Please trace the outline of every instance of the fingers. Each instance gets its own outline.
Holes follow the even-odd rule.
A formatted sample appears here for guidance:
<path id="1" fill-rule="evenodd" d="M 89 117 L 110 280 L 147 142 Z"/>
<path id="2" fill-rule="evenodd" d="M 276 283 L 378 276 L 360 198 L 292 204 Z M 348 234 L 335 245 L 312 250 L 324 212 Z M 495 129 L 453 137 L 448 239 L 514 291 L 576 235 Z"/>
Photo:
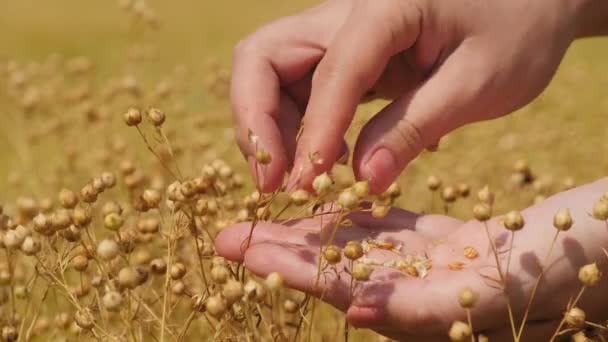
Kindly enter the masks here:
<path id="1" fill-rule="evenodd" d="M 298 148 L 289 184 L 308 187 L 316 175 L 329 169 L 339 157 L 340 147 L 344 135 L 350 124 L 357 106 L 365 93 L 380 77 L 391 56 L 411 46 L 417 38 L 419 26 L 419 12 L 414 8 L 408 11 L 396 11 L 395 5 L 404 6 L 411 3 L 386 1 L 380 5 L 375 2 L 364 2 L 358 2 L 346 22 L 337 33 L 316 70 L 312 82 L 312 89 L 304 121 L 304 128 Z M 309 157 L 314 154 L 318 156 L 316 163 L 311 163 Z"/>
<path id="2" fill-rule="evenodd" d="M 412 160 L 425 148 L 436 144 L 442 136 L 465 123 L 480 119 L 477 113 L 487 110 L 486 102 L 482 97 L 485 86 L 488 81 L 488 72 L 482 72 L 485 67 L 484 58 L 475 54 L 473 49 L 464 44 L 450 56 L 428 80 L 419 87 L 405 94 L 379 112 L 362 130 L 356 144 L 353 163 L 356 176 L 361 179 L 369 179 L 371 188 L 376 192 L 383 191 L 389 186 L 411 160 Z"/>
<path id="3" fill-rule="evenodd" d="M 294 126 L 299 126 L 300 116 L 295 106 L 281 96 L 281 86 L 295 81 L 305 76 L 323 55 L 323 46 L 315 43 L 324 31 L 330 29 L 323 24 L 324 20 L 316 24 L 311 12 L 300 15 L 284 19 L 269 25 L 238 44 L 234 51 L 231 87 L 231 101 L 235 124 L 237 141 L 244 155 L 248 158 L 260 189 L 266 192 L 276 189 L 282 182 L 284 174 L 290 162 L 289 150 L 293 148 L 295 137 L 284 137 L 283 134 L 293 134 Z M 257 149 L 263 149 L 270 153 L 272 157 L 270 164 L 263 167 L 256 165 L 254 157 Z M 250 138 L 250 132 L 257 137 L 253 142 Z"/>
<path id="4" fill-rule="evenodd" d="M 342 310 L 348 308 L 348 289 L 346 278 L 338 279 L 332 271 L 328 270 L 318 273 L 319 248 L 303 245 L 279 242 L 261 243 L 251 247 L 245 254 L 244 263 L 249 270 L 260 277 L 264 277 L 273 272 L 279 272 L 283 277 L 287 287 L 308 293 L 314 296 L 323 298 L 327 302 Z M 268 258 L 271 254 L 274 258 Z"/>
<path id="5" fill-rule="evenodd" d="M 230 260 L 235 261 L 242 262 L 247 248 L 249 246 L 265 242 L 280 242 L 292 244 L 309 244 L 312 246 L 318 246 L 319 240 L 317 232 L 305 229 L 307 222 L 299 223 L 299 229 L 294 229 L 278 224 L 262 222 L 258 223 L 252 230 L 252 225 L 250 221 L 245 223 L 240 223 L 225 229 L 218 235 L 215 241 L 216 250 L 218 254 Z"/>

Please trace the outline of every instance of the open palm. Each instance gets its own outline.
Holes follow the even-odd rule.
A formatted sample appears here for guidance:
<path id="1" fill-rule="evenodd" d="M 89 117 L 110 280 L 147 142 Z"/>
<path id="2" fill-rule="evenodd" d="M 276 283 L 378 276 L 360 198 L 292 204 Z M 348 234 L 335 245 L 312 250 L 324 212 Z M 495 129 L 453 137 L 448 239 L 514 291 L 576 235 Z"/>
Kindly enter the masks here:
<path id="1" fill-rule="evenodd" d="M 432 268 L 424 278 L 414 277 L 395 269 L 379 266 L 375 268 L 369 281 L 356 283 L 351 297 L 349 288 L 350 276 L 345 270 L 348 265 L 347 259 L 336 265 L 337 272 L 325 272 L 317 284 L 320 243 L 326 244 L 334 225 L 332 218 L 325 215 L 318 218 L 301 220 L 287 225 L 263 223 L 257 225 L 249 248 L 244 251 L 251 227 L 249 223 L 235 225 L 222 232 L 216 242 L 218 252 L 230 260 L 242 262 L 255 274 L 264 276 L 272 272 L 281 272 L 288 286 L 316 296 L 345 312 L 350 323 L 358 327 L 370 328 L 384 335 L 401 340 L 419 340 L 422 335 L 425 341 L 445 341 L 450 324 L 455 320 L 466 320 L 466 314 L 457 301 L 458 292 L 468 286 L 480 294 L 479 299 L 472 312 L 475 331 L 481 331 L 493 340 L 510 340 L 511 336 L 505 300 L 492 252 L 480 222 L 465 223 L 449 217 L 438 215 L 420 215 L 393 208 L 385 218 L 378 220 L 364 213 L 351 214 L 352 226 L 339 228 L 333 243 L 341 247 L 351 240 L 373 239 L 389 242 L 399 247 L 400 256 L 394 251 L 371 249 L 366 258 L 381 261 L 400 259 L 407 255 L 425 256 L 432 261 Z M 531 324 L 526 328 L 525 340 L 547 339 L 561 317 L 562 302 L 557 306 L 550 306 L 533 312 Z M 518 278 L 511 275 L 510 295 L 515 309 L 520 313 L 524 309 L 533 277 Z M 491 222 L 494 238 L 503 250 L 510 235 L 499 227 L 499 222 Z M 479 255 L 471 259 L 464 256 L 464 247 L 473 247 Z M 513 266 L 515 273 L 522 270 L 521 262 Z"/>

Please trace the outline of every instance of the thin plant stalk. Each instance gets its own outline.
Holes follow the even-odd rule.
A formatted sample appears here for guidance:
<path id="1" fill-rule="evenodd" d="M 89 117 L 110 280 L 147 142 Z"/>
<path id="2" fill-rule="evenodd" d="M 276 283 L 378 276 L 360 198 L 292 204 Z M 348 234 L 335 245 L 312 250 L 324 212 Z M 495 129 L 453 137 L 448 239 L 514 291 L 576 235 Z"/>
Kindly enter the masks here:
<path id="1" fill-rule="evenodd" d="M 502 269 L 498 255 L 497 249 L 495 243 L 490 234 L 488 226 L 486 221 L 484 221 L 484 228 L 488 239 L 490 243 L 493 254 L 495 259 L 496 265 L 503 287 L 503 291 L 505 294 L 507 305 L 508 314 L 513 337 L 516 342 L 518 341 L 517 336 L 515 322 L 513 312 L 511 305 L 509 296 L 506 290 L 506 280 L 505 276 L 502 271 Z"/>
<path id="2" fill-rule="evenodd" d="M 536 279 L 530 295 L 522 321 L 521 325 L 518 332 L 516 341 L 519 341 L 523 333 L 524 328 L 534 299 L 539 285 L 541 281 L 545 271 L 545 267 L 548 261 L 555 244 L 561 230 L 557 230 L 552 240 L 549 250 L 544 259 L 542 264 L 540 265 L 541 269 L 539 274 Z"/>

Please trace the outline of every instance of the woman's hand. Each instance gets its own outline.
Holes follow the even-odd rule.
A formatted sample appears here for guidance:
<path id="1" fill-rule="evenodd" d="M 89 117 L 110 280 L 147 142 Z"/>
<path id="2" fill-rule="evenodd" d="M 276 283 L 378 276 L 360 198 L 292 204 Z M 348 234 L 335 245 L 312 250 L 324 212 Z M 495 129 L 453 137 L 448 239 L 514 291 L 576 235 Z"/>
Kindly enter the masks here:
<path id="1" fill-rule="evenodd" d="M 479 293 L 479 299 L 472 311 L 474 329 L 489 336 L 491 341 L 512 340 L 505 298 L 494 258 L 483 224 L 476 221 L 462 222 L 446 216 L 434 215 L 423 216 L 394 208 L 384 219 L 377 220 L 364 213 L 350 214 L 354 226 L 339 228 L 334 243 L 340 246 L 351 240 L 373 239 L 387 241 L 400 246 L 401 256 L 386 250 L 372 250 L 367 257 L 380 261 L 397 260 L 407 255 L 426 256 L 432 261 L 432 268 L 425 278 L 412 277 L 400 271 L 379 266 L 375 268 L 369 281 L 356 283 L 352 298 L 349 294 L 350 275 L 342 270 L 349 264 L 343 260 L 337 267 L 340 277 L 328 273 L 316 283 L 320 243 L 326 244 L 334 225 L 327 215 L 305 220 L 286 226 L 270 223 L 260 223 L 256 226 L 249 250 L 244 250 L 251 226 L 247 223 L 234 226 L 223 231 L 216 240 L 216 247 L 219 254 L 231 260 L 242 262 L 255 274 L 264 276 L 272 272 L 281 272 L 288 286 L 319 297 L 323 293 L 323 300 L 346 312 L 346 317 L 354 326 L 370 328 L 395 339 L 418 341 L 422 335 L 425 341 L 444 341 L 450 324 L 455 320 L 466 320 L 465 312 L 458 304 L 457 297 L 460 290 L 468 286 Z M 574 220 L 573 228 L 559 234 L 534 301 L 524 335 L 524 341 L 548 340 L 555 330 L 570 298 L 575 297 L 581 286 L 577 277 L 579 267 L 597 260 L 601 268 L 607 262 L 601 248 L 608 242 L 608 225 L 589 216 L 593 204 L 608 187 L 608 178 L 555 196 L 523 212 L 526 226 L 515 234 L 508 278 L 508 292 L 518 325 L 521 320 L 542 263 L 557 231 L 552 225 L 554 213 L 568 207 Z M 608 300 L 604 294 L 608 287 L 607 281 L 601 281 L 599 285 L 586 291 L 579 304 L 587 313 L 588 321 L 605 311 Z M 511 235 L 496 218 L 488 222 L 489 231 L 497 246 L 504 273 Z M 464 247 L 474 247 L 479 253 L 477 258 L 469 259 L 464 256 Z M 464 266 L 460 271 L 447 265 L 462 262 Z"/>
<path id="2" fill-rule="evenodd" d="M 377 114 L 361 131 L 354 150 L 353 168 L 358 178 L 369 180 L 374 193 L 383 191 L 421 150 L 437 145 L 443 135 L 467 123 L 498 117 L 521 107 L 536 97 L 549 82 L 571 42 L 578 36 L 601 32 L 608 10 L 604 0 L 538 0 L 483 1 L 473 0 L 446 1 L 440 0 L 330 0 L 312 9 L 268 24 L 240 42 L 234 50 L 231 97 L 239 145 L 247 158 L 262 190 L 271 191 L 282 183 L 285 172 L 291 169 L 290 185 L 308 187 L 315 175 L 328 170 L 346 150 L 344 136 L 360 103 L 375 96 L 394 100 Z M 256 173 L 255 149 L 264 149 L 272 155 L 271 164 Z M 301 123 L 303 127 L 300 139 L 296 139 Z M 250 137 L 250 132 L 259 137 L 254 143 Z M 315 155 L 315 163 L 311 163 L 310 155 Z"/>

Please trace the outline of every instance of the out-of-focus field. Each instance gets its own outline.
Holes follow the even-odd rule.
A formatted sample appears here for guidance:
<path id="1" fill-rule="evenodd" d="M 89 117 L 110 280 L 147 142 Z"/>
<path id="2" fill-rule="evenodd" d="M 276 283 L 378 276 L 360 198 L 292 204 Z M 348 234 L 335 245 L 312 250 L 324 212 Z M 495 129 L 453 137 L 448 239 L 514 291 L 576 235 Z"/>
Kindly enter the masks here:
<path id="1" fill-rule="evenodd" d="M 190 96 L 181 100 L 188 109 L 189 115 L 217 115 L 213 119 L 214 129 L 202 132 L 207 135 L 230 129 L 230 117 L 227 103 L 209 97 L 204 91 L 205 63 L 214 57 L 224 66 L 229 67 L 231 49 L 235 42 L 260 25 L 275 18 L 292 13 L 312 5 L 314 1 L 281 1 L 267 0 L 251 3 L 236 0 L 220 1 L 151 1 L 162 22 L 161 30 L 140 35 L 132 29 L 131 20 L 112 2 L 88 2 L 64 0 L 51 2 L 22 0 L 3 2 L 0 12 L 0 60 L 40 61 L 54 53 L 67 57 L 85 55 L 93 60 L 98 78 L 125 71 L 125 52 L 133 40 L 154 45 L 155 60 L 145 67 L 134 67 L 135 73 L 143 82 L 161 79 L 178 64 L 187 65 L 189 73 L 185 80 Z M 450 183 L 468 181 L 474 185 L 502 183 L 507 179 L 513 161 L 526 158 L 538 174 L 546 175 L 558 183 L 565 177 L 573 176 L 577 183 L 586 182 L 606 173 L 608 145 L 606 130 L 608 126 L 608 62 L 608 42 L 604 37 L 577 42 L 569 51 L 555 79 L 544 94 L 528 107 L 507 118 L 474 125 L 461 129 L 444 140 L 438 153 L 422 155 L 402 177 L 405 187 L 404 205 L 424 190 L 424 177 L 431 173 L 439 175 Z M 30 127 L 27 121 L 17 126 L 6 112 L 9 108 L 2 108 L 0 119 L 2 130 L 0 138 L 2 142 L 0 173 L 1 198 L 9 199 L 12 193 L 5 185 L 10 172 L 17 172 L 28 178 L 61 161 L 61 147 L 51 143 L 31 148 L 29 171 L 19 161 L 14 146 Z M 96 143 L 90 134 L 77 137 L 79 146 Z M 187 131 L 193 144 L 199 139 L 195 131 Z M 379 106 L 370 105 L 361 112 L 372 113 Z M 62 113 L 44 113 L 48 118 Z M 415 202 L 409 208 L 422 209 Z M 238 155 L 233 148 L 228 155 Z M 178 128 L 179 122 L 169 122 Z M 361 127 L 358 121 L 353 128 Z"/>
<path id="2" fill-rule="evenodd" d="M 161 21 L 160 30 L 141 29 L 114 1 L 41 0 L 5 0 L 0 3 L 0 66 L 15 60 L 24 71 L 32 65 L 55 59 L 63 61 L 78 56 L 87 56 L 94 66 L 88 85 L 93 93 L 101 91 L 108 78 L 136 79 L 141 88 L 150 90 L 166 79 L 179 91 L 163 104 L 170 138 L 182 152 L 178 158 L 180 168 L 187 175 L 198 173 L 203 163 L 220 156 L 243 175 L 248 177 L 246 166 L 232 138 L 230 109 L 222 89 L 210 91 L 210 85 L 229 70 L 231 49 L 237 41 L 263 23 L 311 6 L 315 1 L 301 0 L 149 1 Z M 577 41 L 569 51 L 555 79 L 543 95 L 526 108 L 499 120 L 471 125 L 451 134 L 442 141 L 438 153 L 425 153 L 410 165 L 399 181 L 404 192 L 399 205 L 414 211 L 427 210 L 428 203 L 419 199 L 429 197 L 425 181 L 430 174 L 437 175 L 447 184 L 466 182 L 475 190 L 486 184 L 498 189 L 509 189 L 513 162 L 526 159 L 537 177 L 536 189 L 510 194 L 505 190 L 498 194 L 497 205 L 498 211 L 530 205 L 538 193 L 550 194 L 561 189 L 570 178 L 578 185 L 606 175 L 608 167 L 608 38 Z M 72 106 L 69 102 L 27 115 L 3 93 L 7 88 L 0 85 L 0 202 L 11 203 L 19 196 L 54 197 L 61 186 L 77 189 L 92 176 L 88 167 L 104 157 L 97 154 L 101 147 L 118 141 L 126 143 L 126 152 L 112 155 L 110 165 L 116 168 L 121 160 L 131 157 L 138 166 L 157 165 L 134 130 L 124 125 L 122 118 L 125 109 L 135 101 L 131 98 L 119 98 L 106 115 L 115 118 L 102 125 L 87 125 L 82 116 L 77 120 L 82 103 Z M 351 143 L 357 130 L 383 103 L 373 103 L 363 107 L 349 135 Z M 46 124 L 58 118 L 63 124 L 79 126 L 59 135 L 46 133 Z M 462 200 L 453 205 L 452 214 L 468 219 L 472 201 Z M 81 84 L 78 78 L 60 79 L 76 91 Z M 88 105 L 104 111 L 104 104 L 95 96 Z M 318 326 L 337 324 L 337 320 L 321 321 Z M 65 122 L 64 117 L 75 118 L 73 122 Z"/>

